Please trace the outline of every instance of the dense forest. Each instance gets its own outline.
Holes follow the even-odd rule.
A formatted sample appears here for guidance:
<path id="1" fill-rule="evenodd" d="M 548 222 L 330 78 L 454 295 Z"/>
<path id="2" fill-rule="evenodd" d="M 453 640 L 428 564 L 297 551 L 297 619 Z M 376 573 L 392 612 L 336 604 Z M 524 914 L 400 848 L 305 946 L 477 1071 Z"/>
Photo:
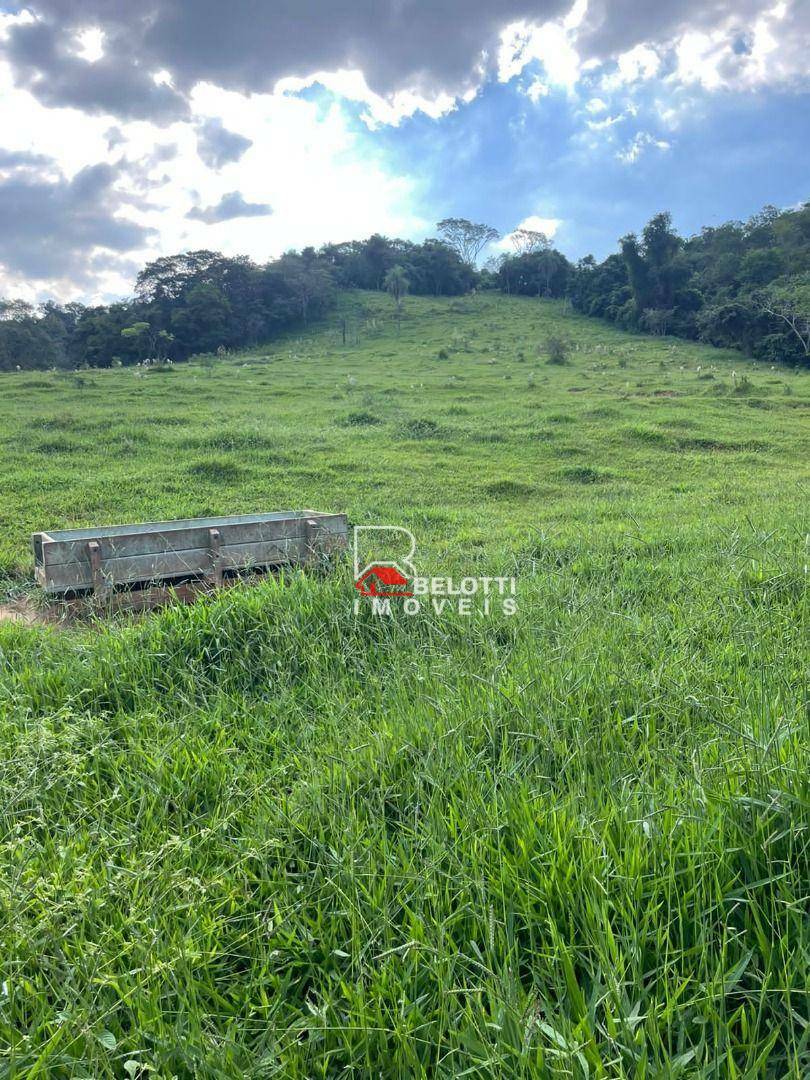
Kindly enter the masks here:
<path id="1" fill-rule="evenodd" d="M 677 236 L 668 213 L 656 214 L 639 237 L 632 233 L 620 239 L 619 251 L 598 264 L 591 255 L 573 264 L 541 234 L 520 229 L 511 235 L 514 252 L 489 259 L 482 271 L 477 269 L 478 256 L 498 235 L 494 229 L 456 218 L 438 222 L 439 236 L 418 244 L 382 236 L 290 252 L 264 265 L 203 249 L 162 258 L 148 264 L 137 277 L 133 298 L 104 306 L 46 303 L 36 307 L 19 300 L 0 300 L 0 370 L 105 367 L 171 359 L 247 346 L 324 315 L 334 303 L 338 289 L 388 290 L 399 314 L 405 294 L 461 295 L 475 288 L 499 289 L 508 294 L 568 298 L 575 309 L 630 329 L 689 338 L 738 349 L 762 361 L 806 363 L 810 357 L 810 203 L 783 212 L 769 206 L 746 222 L 730 222 L 687 239 Z"/>
<path id="2" fill-rule="evenodd" d="M 581 260 L 572 270 L 564 287 L 575 308 L 587 314 L 607 318 L 624 327 L 694 339 L 740 350 L 754 358 L 772 362 L 807 362 L 810 357 L 810 202 L 798 209 L 781 211 L 769 206 L 745 223 L 736 221 L 705 229 L 685 241 L 674 232 L 669 214 L 657 214 L 644 229 L 640 238 L 631 233 L 620 240 L 620 251 L 598 265 L 591 257 Z"/>

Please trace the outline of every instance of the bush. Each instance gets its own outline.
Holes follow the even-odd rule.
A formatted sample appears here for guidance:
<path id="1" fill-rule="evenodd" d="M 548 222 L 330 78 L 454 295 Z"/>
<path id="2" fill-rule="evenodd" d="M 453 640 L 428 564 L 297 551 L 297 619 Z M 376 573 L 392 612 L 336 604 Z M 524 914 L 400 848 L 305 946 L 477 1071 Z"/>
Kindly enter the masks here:
<path id="1" fill-rule="evenodd" d="M 377 416 L 367 411 L 356 411 L 348 414 L 342 422 L 343 426 L 367 426 L 376 425 L 382 423 L 381 419 Z"/>
<path id="2" fill-rule="evenodd" d="M 431 419 L 425 418 L 416 418 L 406 421 L 402 426 L 401 432 L 404 437 L 412 439 L 429 438 L 434 437 L 440 434 L 440 428 L 437 422 Z"/>
<path id="3" fill-rule="evenodd" d="M 544 349 L 547 356 L 547 363 L 551 364 L 562 365 L 567 363 L 569 352 L 570 354 L 570 343 L 565 339 L 556 335 L 550 335 L 546 338 Z"/>
<path id="4" fill-rule="evenodd" d="M 752 392 L 753 386 L 747 376 L 744 374 L 737 378 L 736 373 L 732 372 L 732 392 L 739 395 L 744 395 Z"/>

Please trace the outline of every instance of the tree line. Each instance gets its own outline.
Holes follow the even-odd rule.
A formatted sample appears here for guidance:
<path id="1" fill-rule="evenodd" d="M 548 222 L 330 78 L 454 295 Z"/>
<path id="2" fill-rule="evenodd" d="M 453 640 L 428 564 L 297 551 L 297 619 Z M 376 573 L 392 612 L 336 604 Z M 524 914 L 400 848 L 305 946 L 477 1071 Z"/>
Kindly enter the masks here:
<path id="1" fill-rule="evenodd" d="M 0 370 L 105 367 L 171 359 L 249 346 L 323 316 L 334 305 L 338 289 L 388 290 L 400 321 L 405 294 L 459 296 L 477 288 L 495 289 L 511 295 L 567 298 L 582 313 L 607 319 L 624 328 L 684 337 L 741 350 L 761 360 L 806 363 L 810 357 L 810 203 L 783 212 L 769 206 L 746 222 L 733 221 L 686 239 L 677 236 L 668 213 L 656 214 L 639 235 L 629 234 L 619 241 L 619 250 L 598 264 L 591 255 L 573 264 L 542 233 L 521 228 L 510 234 L 511 251 L 489 259 L 479 271 L 478 257 L 499 235 L 494 228 L 455 217 L 437 223 L 438 236 L 419 243 L 373 235 L 367 239 L 289 252 L 263 265 L 204 249 L 156 259 L 138 273 L 133 298 L 108 305 L 57 304 L 49 301 L 35 307 L 20 300 L 0 300 Z"/>
<path id="2" fill-rule="evenodd" d="M 385 289 L 398 279 L 397 309 L 404 292 L 427 295 L 459 295 L 469 292 L 477 280 L 476 271 L 447 243 L 438 238 L 416 243 L 374 235 L 366 240 L 289 252 L 262 266 L 243 256 L 231 257 L 203 249 L 160 258 L 146 265 L 137 276 L 133 298 L 108 305 L 59 304 L 49 301 L 37 306 L 18 300 L 0 300 L 0 370 L 100 367 L 136 364 L 148 360 L 183 360 L 193 354 L 235 349 L 266 341 L 278 333 L 321 317 L 333 306 L 338 289 Z"/>
<path id="3" fill-rule="evenodd" d="M 735 221 L 702 229 L 698 235 L 683 240 L 674 230 L 669 213 L 656 214 L 639 235 L 629 234 L 621 239 L 619 251 L 598 264 L 590 255 L 571 268 L 566 290 L 575 308 L 587 314 L 606 318 L 623 327 L 707 342 L 713 345 L 738 349 L 757 359 L 771 362 L 810 363 L 810 202 L 798 208 L 781 211 L 768 206 L 745 222 Z"/>
<path id="4" fill-rule="evenodd" d="M 515 251 L 490 260 L 484 271 L 490 283 L 507 293 L 569 298 L 574 308 L 586 314 L 611 320 L 622 328 L 662 335 L 668 334 L 739 350 L 764 362 L 810 363 L 810 202 L 798 208 L 781 211 L 769 205 L 745 222 L 731 221 L 684 239 L 673 228 L 670 213 L 655 214 L 639 236 L 631 233 L 619 240 L 619 250 L 599 263 L 590 255 L 574 264 L 552 247 L 544 235 L 522 229 L 511 235 Z"/>

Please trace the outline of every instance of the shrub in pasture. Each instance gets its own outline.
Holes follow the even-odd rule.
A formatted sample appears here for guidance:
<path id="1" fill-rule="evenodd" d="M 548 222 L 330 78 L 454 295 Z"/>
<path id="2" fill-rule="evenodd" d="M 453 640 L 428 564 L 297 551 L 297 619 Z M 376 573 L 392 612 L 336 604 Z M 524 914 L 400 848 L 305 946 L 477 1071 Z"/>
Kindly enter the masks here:
<path id="1" fill-rule="evenodd" d="M 543 348 L 547 358 L 546 361 L 548 364 L 563 365 L 567 363 L 570 350 L 570 343 L 564 337 L 554 334 L 550 334 L 545 340 Z"/>
<path id="2" fill-rule="evenodd" d="M 349 413 L 342 422 L 342 426 L 368 426 L 381 424 L 382 420 L 377 416 L 367 411 L 360 410 Z"/>
<path id="3" fill-rule="evenodd" d="M 414 418 L 406 421 L 402 426 L 401 430 L 403 435 L 407 438 L 416 439 L 436 437 L 440 432 L 440 425 L 435 421 L 428 418 Z"/>
<path id="4" fill-rule="evenodd" d="M 753 386 L 745 373 L 738 377 L 736 376 L 736 372 L 732 372 L 733 394 L 744 395 L 749 393 L 753 390 Z"/>

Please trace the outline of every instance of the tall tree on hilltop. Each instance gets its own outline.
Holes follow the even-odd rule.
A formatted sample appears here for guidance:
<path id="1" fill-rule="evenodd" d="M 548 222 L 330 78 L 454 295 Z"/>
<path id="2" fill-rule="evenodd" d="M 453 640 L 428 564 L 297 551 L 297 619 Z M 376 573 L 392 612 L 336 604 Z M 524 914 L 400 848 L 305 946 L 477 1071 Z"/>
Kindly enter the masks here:
<path id="1" fill-rule="evenodd" d="M 517 255 L 532 254 L 539 251 L 548 249 L 550 245 L 549 239 L 544 232 L 522 228 L 518 228 L 511 233 L 509 237 Z"/>
<path id="2" fill-rule="evenodd" d="M 474 223 L 464 218 L 448 218 L 438 222 L 437 227 L 443 241 L 456 252 L 464 263 L 471 267 L 475 266 L 478 256 L 485 246 L 500 237 L 499 232 L 492 227 L 481 223 Z"/>

